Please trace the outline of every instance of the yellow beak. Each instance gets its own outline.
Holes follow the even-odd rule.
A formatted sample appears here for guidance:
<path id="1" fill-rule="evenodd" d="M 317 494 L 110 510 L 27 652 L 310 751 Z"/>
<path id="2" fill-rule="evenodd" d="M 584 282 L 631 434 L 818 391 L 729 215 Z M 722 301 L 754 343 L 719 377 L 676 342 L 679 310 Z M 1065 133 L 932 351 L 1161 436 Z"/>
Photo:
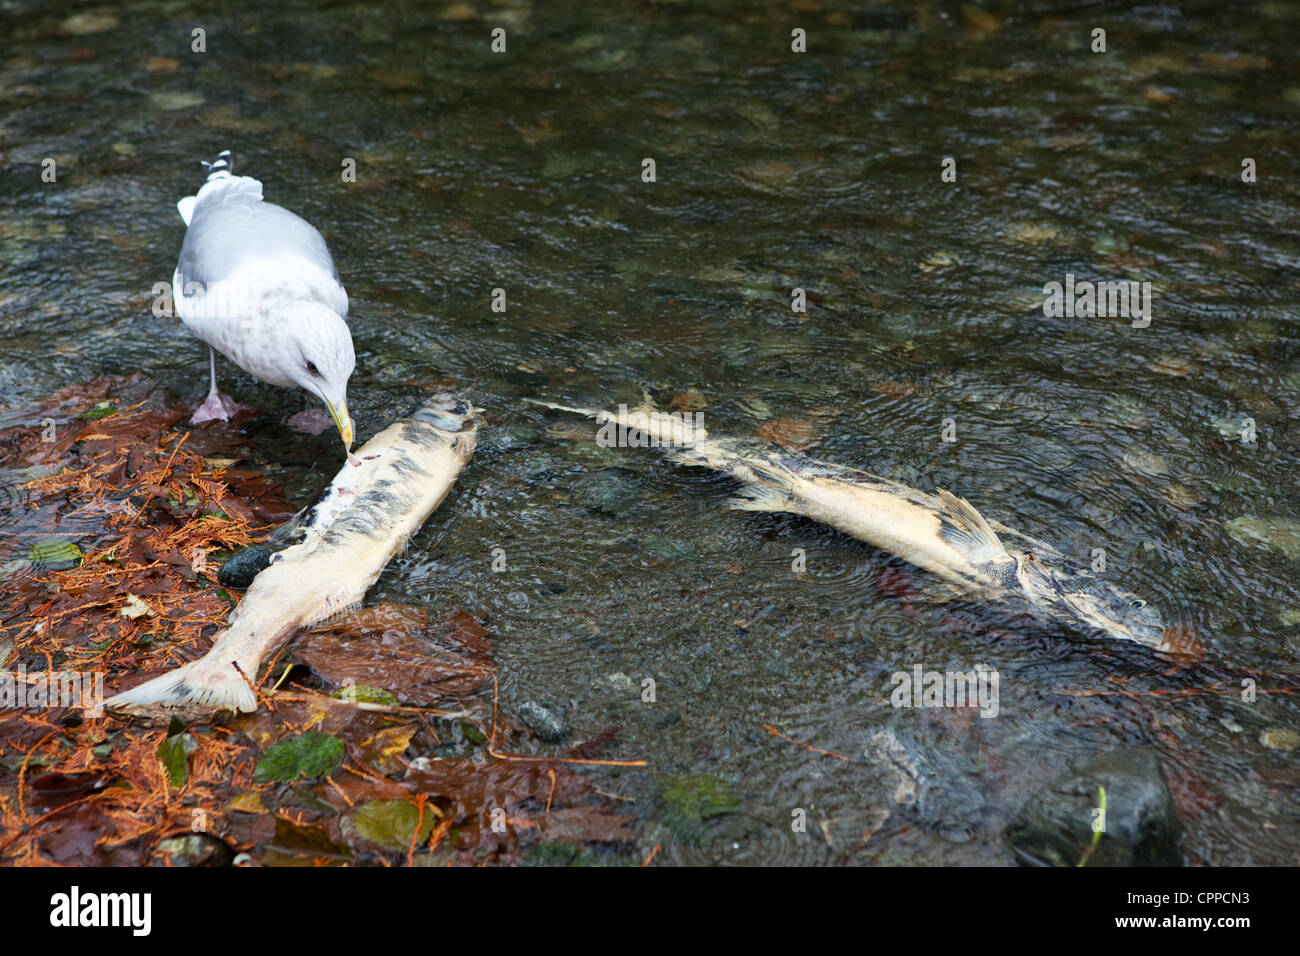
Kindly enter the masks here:
<path id="1" fill-rule="evenodd" d="M 353 425 L 345 401 L 337 408 L 326 399 L 326 403 L 345 445 L 345 449 L 350 452 L 354 437 Z"/>

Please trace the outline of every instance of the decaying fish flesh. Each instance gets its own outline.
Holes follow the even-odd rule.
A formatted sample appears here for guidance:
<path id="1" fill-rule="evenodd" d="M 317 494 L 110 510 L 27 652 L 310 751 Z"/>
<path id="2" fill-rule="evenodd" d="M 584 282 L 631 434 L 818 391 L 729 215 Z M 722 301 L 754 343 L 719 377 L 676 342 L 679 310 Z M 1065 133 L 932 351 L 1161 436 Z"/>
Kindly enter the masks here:
<path id="1" fill-rule="evenodd" d="M 1168 633 L 1158 612 L 1142 599 L 1069 563 L 1054 548 L 986 519 L 967 501 L 941 489 L 929 494 L 868 473 L 780 451 L 759 442 L 713 437 L 689 416 L 657 410 L 648 405 L 630 410 L 624 405 L 616 412 L 535 402 L 546 407 L 592 417 L 625 445 L 672 446 L 671 460 L 729 474 L 745 486 L 730 504 L 734 509 L 787 512 L 822 522 L 943 578 L 955 594 L 974 600 L 1020 604 L 1042 618 L 1101 631 L 1109 636 L 1168 652 L 1176 635 Z"/>
<path id="2" fill-rule="evenodd" d="M 255 546 L 262 568 L 231 615 L 228 627 L 205 656 L 109 699 L 105 706 L 125 710 L 199 706 L 219 710 L 254 711 L 257 703 L 252 686 L 263 658 L 295 633 L 360 602 L 387 564 L 445 498 L 475 448 L 479 411 L 467 402 L 446 394 L 433 397 L 417 410 L 388 426 L 351 457 L 318 500 L 276 533 L 266 547 Z"/>

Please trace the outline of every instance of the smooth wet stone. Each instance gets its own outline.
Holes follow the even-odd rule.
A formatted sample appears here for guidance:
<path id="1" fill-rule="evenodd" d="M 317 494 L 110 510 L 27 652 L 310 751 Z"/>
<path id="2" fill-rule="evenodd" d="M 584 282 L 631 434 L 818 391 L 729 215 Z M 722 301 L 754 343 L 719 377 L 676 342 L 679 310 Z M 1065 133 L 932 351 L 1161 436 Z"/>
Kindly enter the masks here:
<path id="1" fill-rule="evenodd" d="M 1300 560 L 1300 521 L 1280 516 L 1260 516 L 1246 515 L 1227 522 L 1224 527 L 1232 538 L 1245 545 L 1260 545 L 1291 560 Z"/>
<path id="2" fill-rule="evenodd" d="M 164 839 L 159 842 L 157 848 L 160 856 L 166 859 L 171 866 L 230 866 L 235 855 L 229 845 L 214 836 L 196 833 L 180 837 Z"/>
<path id="3" fill-rule="evenodd" d="M 204 101 L 203 96 L 197 93 L 185 92 L 159 92 L 149 94 L 150 105 L 159 110 L 168 111 L 189 110 L 201 105 Z"/>
<path id="4" fill-rule="evenodd" d="M 608 468 L 591 475 L 582 477 L 575 483 L 574 490 L 575 499 L 591 510 L 613 517 L 621 516 L 633 508 L 640 499 L 639 477 L 629 469 L 617 468 Z"/>
<path id="5" fill-rule="evenodd" d="M 87 11 L 70 16 L 60 24 L 60 29 L 64 32 L 76 35 L 88 35 L 105 32 L 116 28 L 119 24 L 118 18 L 112 14 L 102 11 Z"/>
<path id="6" fill-rule="evenodd" d="M 245 589 L 250 586 L 256 575 L 267 567 L 274 552 L 271 548 L 261 544 L 255 544 L 244 549 L 225 561 L 220 567 L 217 574 L 218 582 L 228 588 Z"/>
<path id="7" fill-rule="evenodd" d="M 1269 728 L 1260 733 L 1259 739 L 1261 744 L 1266 748 L 1290 753 L 1300 747 L 1300 732 L 1282 728 Z"/>
<path id="8" fill-rule="evenodd" d="M 516 712 L 521 721 L 543 741 L 549 743 L 558 743 L 569 733 L 570 729 L 559 708 L 534 700 L 527 700 L 517 706 Z"/>
<path id="9" fill-rule="evenodd" d="M 1005 841 L 1023 865 L 1077 866 L 1093 840 L 1094 811 L 1099 805 L 1099 788 L 1105 787 L 1107 803 L 1105 829 L 1086 866 L 1181 866 L 1183 857 L 1178 846 L 1181 830 L 1175 807 L 1158 758 L 1149 750 L 1133 748 L 1107 752 L 1051 782 L 1028 800 L 1004 832 Z"/>

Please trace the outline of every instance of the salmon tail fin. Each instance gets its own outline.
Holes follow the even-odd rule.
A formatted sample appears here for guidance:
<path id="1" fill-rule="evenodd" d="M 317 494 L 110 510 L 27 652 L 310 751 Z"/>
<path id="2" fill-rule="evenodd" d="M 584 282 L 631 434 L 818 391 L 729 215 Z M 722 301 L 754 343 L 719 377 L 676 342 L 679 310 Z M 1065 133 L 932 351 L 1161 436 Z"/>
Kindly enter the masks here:
<path id="1" fill-rule="evenodd" d="M 327 610 L 323 611 L 319 617 L 306 617 L 301 627 L 326 629 L 351 615 L 362 607 L 362 599 L 357 599 L 336 606 L 331 609 L 326 605 Z"/>
<path id="2" fill-rule="evenodd" d="M 967 500 L 958 497 L 943 489 L 937 489 L 937 495 L 940 501 L 941 537 L 968 558 L 973 563 L 1001 563 L 1012 559 L 993 529 L 978 511 Z"/>
<path id="3" fill-rule="evenodd" d="M 731 509 L 738 510 L 772 512 L 781 512 L 789 510 L 789 496 L 787 491 L 779 488 L 763 485 L 756 485 L 747 487 L 728 500 L 727 504 Z"/>
<path id="4" fill-rule="evenodd" d="M 727 502 L 732 509 L 753 511 L 782 512 L 790 511 L 793 488 L 793 475 L 783 467 L 750 459 L 739 462 L 730 473 L 746 486 Z"/>
<path id="5" fill-rule="evenodd" d="M 197 706 L 219 710 L 251 712 L 257 709 L 257 698 L 245 678 L 230 660 L 219 665 L 205 657 L 136 686 L 105 701 L 105 708 L 126 710 L 143 709 L 191 708 Z"/>

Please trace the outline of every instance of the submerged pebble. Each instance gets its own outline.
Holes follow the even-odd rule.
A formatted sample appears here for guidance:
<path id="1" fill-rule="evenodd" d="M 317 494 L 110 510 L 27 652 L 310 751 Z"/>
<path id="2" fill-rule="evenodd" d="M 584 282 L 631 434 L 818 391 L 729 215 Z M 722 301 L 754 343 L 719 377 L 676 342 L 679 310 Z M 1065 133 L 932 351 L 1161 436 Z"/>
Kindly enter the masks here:
<path id="1" fill-rule="evenodd" d="M 1086 866 L 1181 866 L 1182 859 L 1178 844 L 1181 828 L 1172 797 L 1155 753 L 1135 748 L 1104 753 L 1071 772 L 1061 775 L 1031 797 L 1005 831 L 1005 839 L 1023 864 L 1074 867 L 1086 858 Z M 1106 793 L 1106 826 L 1094 849 L 1092 822 L 1100 805 L 1102 787 Z"/>
<path id="2" fill-rule="evenodd" d="M 1259 739 L 1261 744 L 1268 749 L 1277 750 L 1289 753 L 1300 747 L 1300 732 L 1281 728 L 1269 728 L 1260 733 Z"/>
<path id="3" fill-rule="evenodd" d="M 119 24 L 119 19 L 113 14 L 102 11 L 86 11 L 70 16 L 60 24 L 60 31 L 76 35 L 88 35 L 105 32 L 116 28 Z"/>
<path id="4" fill-rule="evenodd" d="M 1227 522 L 1224 527 L 1232 538 L 1243 544 L 1260 545 L 1291 560 L 1300 560 L 1300 520 L 1277 516 L 1261 516 L 1246 515 Z"/>
<path id="5" fill-rule="evenodd" d="M 559 709 L 535 700 L 527 700 L 517 706 L 516 712 L 522 722 L 542 740 L 548 743 L 557 743 L 567 736 L 570 729 Z"/>

